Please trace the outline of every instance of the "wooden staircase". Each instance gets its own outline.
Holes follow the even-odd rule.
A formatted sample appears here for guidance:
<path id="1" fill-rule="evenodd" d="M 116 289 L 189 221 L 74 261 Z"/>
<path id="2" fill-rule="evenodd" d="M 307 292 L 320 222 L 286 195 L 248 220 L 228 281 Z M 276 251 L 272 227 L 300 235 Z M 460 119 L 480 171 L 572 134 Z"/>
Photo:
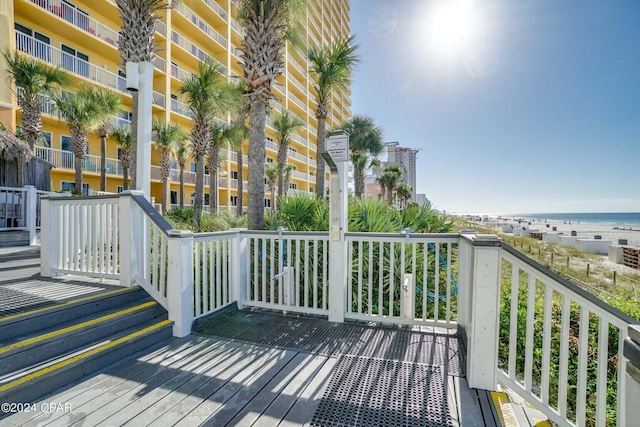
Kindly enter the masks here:
<path id="1" fill-rule="evenodd" d="M 119 289 L 100 292 L 50 307 L 38 309 L 0 318 L 0 403 L 11 402 L 29 402 L 82 379 L 110 365 L 132 356 L 149 347 L 165 343 L 171 335 L 172 322 L 167 319 L 167 312 L 143 290 L 137 287 Z"/>

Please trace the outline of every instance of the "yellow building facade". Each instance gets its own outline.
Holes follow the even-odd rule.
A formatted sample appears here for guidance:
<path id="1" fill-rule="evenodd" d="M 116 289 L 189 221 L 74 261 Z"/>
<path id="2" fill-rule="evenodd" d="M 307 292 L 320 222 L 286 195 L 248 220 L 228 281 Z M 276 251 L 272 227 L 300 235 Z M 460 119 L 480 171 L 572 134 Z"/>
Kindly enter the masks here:
<path id="1" fill-rule="evenodd" d="M 0 48 L 16 49 L 28 55 L 68 70 L 75 85 L 86 82 L 107 87 L 121 94 L 121 102 L 126 112 L 115 119 L 118 126 L 130 126 L 132 105 L 130 93 L 125 89 L 125 74 L 119 63 L 119 53 L 117 48 L 120 19 L 114 0 L 5 0 L 0 3 Z M 156 27 L 155 39 L 158 46 L 157 56 L 154 61 L 153 114 L 157 119 L 178 123 L 187 130 L 191 130 L 191 119 L 180 92 L 181 80 L 197 72 L 199 61 L 210 56 L 221 65 L 221 70 L 231 79 L 243 73 L 238 63 L 243 32 L 237 18 L 239 2 L 234 0 L 183 0 L 173 8 L 163 11 Z M 278 78 L 273 91 L 280 101 L 272 103 L 272 116 L 267 118 L 266 141 L 267 162 L 277 162 L 277 141 L 271 120 L 286 108 L 303 121 L 304 126 L 298 129 L 290 146 L 288 161 L 294 167 L 289 195 L 298 191 L 314 193 L 317 150 L 316 100 L 306 55 L 302 49 L 287 44 L 284 74 Z M 74 165 L 69 132 L 49 101 L 43 104 L 43 130 L 48 146 L 36 147 L 36 155 L 53 163 L 51 189 L 58 191 L 74 188 Z M 350 9 L 348 0 L 311 0 L 304 19 L 301 37 L 310 46 L 324 46 L 350 32 Z M 236 211 L 238 175 L 235 152 L 221 150 L 222 166 L 219 175 L 219 202 L 221 210 Z M 0 122 L 11 128 L 20 122 L 20 111 L 8 83 L 5 64 L 1 63 L 0 70 L 5 83 L 0 85 Z M 100 170 L 100 146 L 98 137 L 93 134 L 83 164 L 83 180 L 86 190 L 99 190 Z M 116 144 L 110 139 L 107 148 L 107 191 L 116 193 L 122 189 L 123 177 Z M 352 115 L 349 90 L 334 93 L 326 128 L 338 128 L 340 123 Z M 158 202 L 161 198 L 159 153 L 152 149 L 151 194 Z M 185 173 L 185 204 L 190 204 L 195 187 L 195 166 L 190 162 Z M 177 205 L 179 194 L 178 173 L 176 164 L 171 176 L 171 203 Z M 244 176 L 246 181 L 248 159 L 244 158 Z M 209 175 L 204 178 L 208 194 Z M 228 122 L 230 117 L 218 117 L 220 121 Z M 245 157 L 249 146 L 245 141 Z"/>

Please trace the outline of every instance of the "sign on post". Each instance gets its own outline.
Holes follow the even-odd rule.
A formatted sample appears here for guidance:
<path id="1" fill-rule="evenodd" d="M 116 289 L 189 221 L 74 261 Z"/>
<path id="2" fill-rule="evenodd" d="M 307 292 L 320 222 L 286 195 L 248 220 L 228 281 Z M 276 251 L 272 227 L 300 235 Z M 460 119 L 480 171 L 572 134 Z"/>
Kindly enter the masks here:
<path id="1" fill-rule="evenodd" d="M 331 136 L 326 139 L 326 147 L 327 151 L 331 157 L 335 162 L 345 162 L 349 160 L 349 138 L 348 134 L 343 134 L 339 135 L 335 135 Z"/>

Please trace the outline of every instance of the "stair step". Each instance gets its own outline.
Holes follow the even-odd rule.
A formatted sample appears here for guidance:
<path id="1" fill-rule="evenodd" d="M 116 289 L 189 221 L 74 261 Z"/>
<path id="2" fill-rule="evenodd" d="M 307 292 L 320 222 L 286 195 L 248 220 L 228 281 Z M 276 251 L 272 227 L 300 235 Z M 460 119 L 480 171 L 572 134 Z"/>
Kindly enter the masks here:
<path id="1" fill-rule="evenodd" d="M 153 319 L 162 320 L 167 318 L 166 312 L 156 301 L 149 300 L 141 303 L 136 302 L 114 309 L 80 319 L 75 322 L 68 322 L 61 328 L 47 328 L 43 333 L 22 337 L 18 340 L 14 339 L 0 347 L 0 382 L 1 376 L 25 367 L 41 363 L 51 358 L 69 353 L 82 346 L 89 346 L 118 331 L 125 330 Z"/>
<path id="2" fill-rule="evenodd" d="M 72 321 L 76 319 L 119 306 L 148 297 L 145 291 L 138 287 L 131 287 L 102 292 L 64 302 L 56 305 L 0 318 L 0 335 L 4 341 L 8 340 L 58 325 Z"/>
<path id="3" fill-rule="evenodd" d="M 153 320 L 113 335 L 108 339 L 93 345 L 15 374 L 10 377 L 6 377 L 4 383 L 0 384 L 0 400 L 4 402 L 25 402 L 34 400 L 52 392 L 113 363 L 135 354 L 141 350 L 171 336 L 171 326 L 174 322 L 167 320 L 157 321 Z"/>

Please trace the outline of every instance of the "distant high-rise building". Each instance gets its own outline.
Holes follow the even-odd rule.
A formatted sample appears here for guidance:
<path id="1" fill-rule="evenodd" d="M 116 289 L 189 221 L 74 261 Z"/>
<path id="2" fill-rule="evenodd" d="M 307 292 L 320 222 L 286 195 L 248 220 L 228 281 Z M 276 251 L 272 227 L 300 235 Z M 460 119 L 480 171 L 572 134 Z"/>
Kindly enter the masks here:
<path id="1" fill-rule="evenodd" d="M 387 148 L 387 160 L 384 164 L 384 166 L 396 164 L 401 166 L 403 171 L 401 181 L 406 183 L 412 187 L 412 200 L 416 201 L 416 160 L 418 149 L 412 148 L 400 147 L 398 142 L 390 142 L 385 144 Z"/>

